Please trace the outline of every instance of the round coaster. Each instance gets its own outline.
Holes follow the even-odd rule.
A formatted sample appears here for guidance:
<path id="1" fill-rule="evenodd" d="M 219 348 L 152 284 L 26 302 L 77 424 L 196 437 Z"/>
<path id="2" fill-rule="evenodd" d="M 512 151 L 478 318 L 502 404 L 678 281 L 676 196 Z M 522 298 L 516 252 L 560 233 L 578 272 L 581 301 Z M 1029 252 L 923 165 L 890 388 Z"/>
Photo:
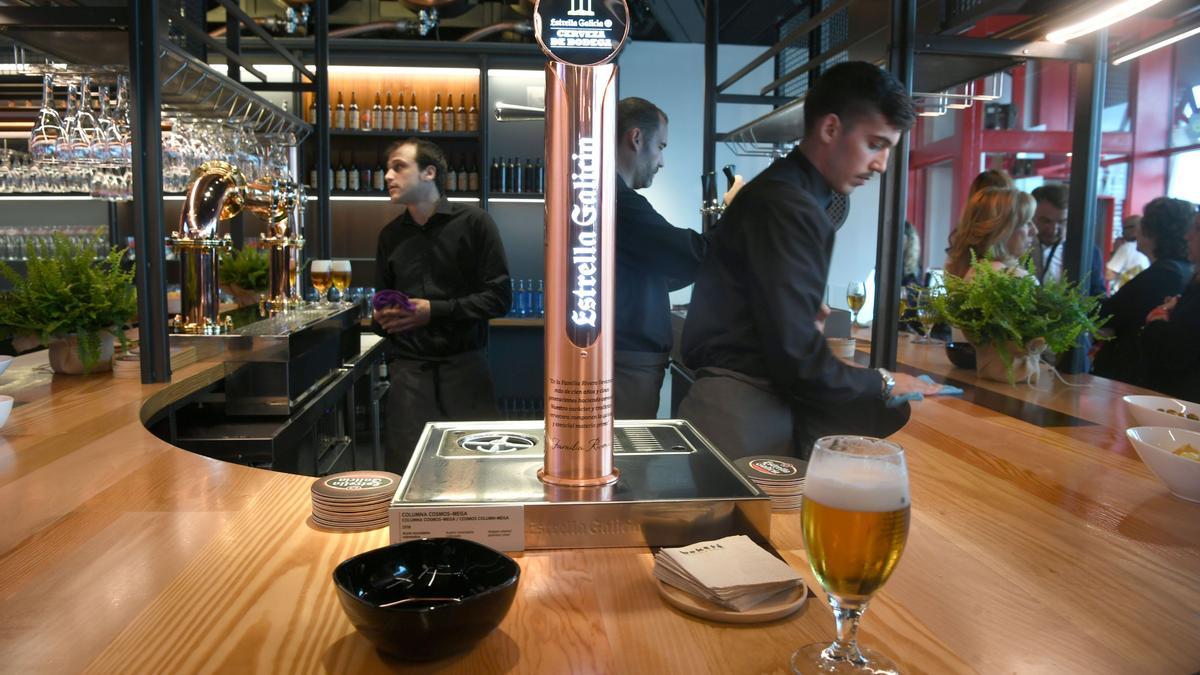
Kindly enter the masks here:
<path id="1" fill-rule="evenodd" d="M 803 582 L 788 593 L 741 612 L 728 609 L 692 595 L 686 592 L 655 579 L 658 590 L 667 603 L 684 612 L 711 621 L 730 623 L 758 623 L 776 620 L 787 616 L 795 612 L 803 606 L 807 598 L 807 587 Z"/>
<path id="2" fill-rule="evenodd" d="M 312 493 L 328 500 L 370 500 L 381 499 L 385 496 L 390 497 L 395 491 L 402 477 L 393 473 L 378 471 L 352 471 L 327 476 L 317 479 L 312 485 Z"/>

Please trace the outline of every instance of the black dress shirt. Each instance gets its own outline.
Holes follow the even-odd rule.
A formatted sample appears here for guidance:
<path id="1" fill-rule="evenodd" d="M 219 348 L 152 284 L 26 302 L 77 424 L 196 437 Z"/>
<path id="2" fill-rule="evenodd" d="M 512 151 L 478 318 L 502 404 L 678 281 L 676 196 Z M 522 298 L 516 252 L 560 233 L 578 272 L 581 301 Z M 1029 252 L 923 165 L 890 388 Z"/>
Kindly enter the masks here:
<path id="1" fill-rule="evenodd" d="M 671 327 L 669 292 L 693 283 L 696 271 L 706 252 L 708 244 L 706 237 L 692 230 L 673 226 L 655 210 L 644 196 L 629 188 L 618 175 L 616 201 L 616 321 L 615 350 L 666 353 L 671 351 L 673 339 Z"/>
<path id="2" fill-rule="evenodd" d="M 1200 281 L 1194 278 L 1184 291 L 1167 321 L 1156 321 L 1148 323 L 1143 330 L 1142 337 L 1143 357 L 1147 365 L 1147 387 L 1192 402 L 1200 402 Z"/>
<path id="3" fill-rule="evenodd" d="M 1116 293 L 1101 304 L 1100 315 L 1109 319 L 1104 327 L 1112 332 L 1114 338 L 1102 344 L 1093 364 L 1093 374 L 1134 384 L 1143 384 L 1144 367 L 1141 361 L 1140 335 L 1148 313 L 1163 302 L 1164 298 L 1182 293 L 1192 275 L 1192 266 L 1184 260 L 1160 259 L 1121 287 Z"/>
<path id="4" fill-rule="evenodd" d="M 429 299 L 431 307 L 431 322 L 420 328 L 388 336 L 401 356 L 413 358 L 445 357 L 483 348 L 487 342 L 488 319 L 505 315 L 511 305 L 511 289 L 506 257 L 497 227 L 489 215 L 479 208 L 442 199 L 429 219 L 423 226 L 416 223 L 407 211 L 383 228 L 379 235 L 376 255 L 377 289 L 396 289 L 414 298 Z"/>
<path id="5" fill-rule="evenodd" d="M 832 355 L 814 323 L 822 303 L 836 231 L 825 211 L 833 192 L 816 168 L 798 149 L 770 166 L 741 190 L 714 231 L 709 252 L 698 272 L 682 344 L 684 361 L 691 369 L 718 367 L 769 380 L 778 392 L 798 402 L 842 402 L 879 398 L 883 379 L 875 370 L 846 366 Z M 863 256 L 874 251 L 874 241 L 863 244 Z"/>

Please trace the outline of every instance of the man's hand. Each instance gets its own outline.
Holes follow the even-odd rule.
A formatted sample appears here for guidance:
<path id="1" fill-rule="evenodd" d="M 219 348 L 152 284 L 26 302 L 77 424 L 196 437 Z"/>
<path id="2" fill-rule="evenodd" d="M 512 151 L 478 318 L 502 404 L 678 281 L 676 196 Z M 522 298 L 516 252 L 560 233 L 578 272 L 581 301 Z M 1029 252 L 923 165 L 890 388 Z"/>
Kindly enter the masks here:
<path id="1" fill-rule="evenodd" d="M 931 395 L 939 391 L 942 385 L 934 383 L 928 383 L 908 374 L 892 372 L 892 376 L 895 380 L 895 385 L 892 392 L 893 397 L 913 393 L 920 393 L 924 395 Z"/>
<path id="2" fill-rule="evenodd" d="M 411 302 L 414 306 L 414 310 L 410 312 L 400 307 L 388 307 L 375 313 L 375 317 L 383 329 L 390 334 L 403 332 L 415 329 L 429 324 L 431 316 L 431 308 L 430 303 L 427 299 L 411 298 Z"/>
<path id="3" fill-rule="evenodd" d="M 1163 304 L 1155 308 L 1147 315 L 1146 320 L 1147 323 L 1155 321 L 1166 321 L 1170 319 L 1170 314 L 1175 307 L 1178 301 L 1180 296 L 1169 296 L 1165 298 Z"/>
<path id="4" fill-rule="evenodd" d="M 826 304 L 822 302 L 814 322 L 818 330 L 822 334 L 824 334 L 826 320 L 831 313 L 830 307 Z"/>
<path id="5" fill-rule="evenodd" d="M 733 183 L 727 192 L 726 191 L 723 197 L 723 203 L 726 207 L 731 203 L 736 195 L 744 185 L 744 181 L 742 175 L 735 175 Z"/>

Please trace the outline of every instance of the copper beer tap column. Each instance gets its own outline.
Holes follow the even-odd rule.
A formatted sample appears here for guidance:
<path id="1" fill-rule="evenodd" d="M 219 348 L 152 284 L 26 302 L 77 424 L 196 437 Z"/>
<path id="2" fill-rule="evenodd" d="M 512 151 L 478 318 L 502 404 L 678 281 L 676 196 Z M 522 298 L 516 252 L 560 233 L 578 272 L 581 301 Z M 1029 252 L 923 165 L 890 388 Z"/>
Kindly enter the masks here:
<path id="1" fill-rule="evenodd" d="M 545 457 L 537 476 L 548 485 L 575 487 L 601 486 L 616 483 L 619 473 L 614 460 L 612 391 L 613 319 L 615 224 L 616 65 L 611 64 L 628 34 L 629 15 L 624 0 L 539 0 L 535 8 L 535 35 L 550 60 L 546 67 L 546 243 Z"/>

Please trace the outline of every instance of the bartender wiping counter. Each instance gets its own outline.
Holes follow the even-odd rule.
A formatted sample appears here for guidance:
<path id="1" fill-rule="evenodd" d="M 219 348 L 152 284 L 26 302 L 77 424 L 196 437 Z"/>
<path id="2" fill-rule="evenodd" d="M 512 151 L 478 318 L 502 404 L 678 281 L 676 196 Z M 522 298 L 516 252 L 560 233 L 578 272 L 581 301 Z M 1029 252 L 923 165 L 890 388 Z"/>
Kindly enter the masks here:
<path id="1" fill-rule="evenodd" d="M 679 414 L 693 423 L 729 457 L 769 454 L 807 457 L 816 438 L 834 433 L 888 436 L 909 420 L 908 403 L 887 407 L 890 397 L 915 392 L 932 393 L 938 388 L 904 374 L 849 366 L 834 358 L 821 334 L 827 310 L 823 303 L 836 229 L 824 211 L 835 191 L 846 195 L 886 168 L 890 151 L 915 119 L 913 104 L 902 85 L 888 73 L 869 63 L 849 62 L 832 67 L 811 88 L 804 103 L 805 133 L 799 146 L 748 183 L 729 206 L 711 238 L 708 255 L 699 269 L 683 337 L 683 359 L 698 377 L 681 405 Z M 862 255 L 873 253 L 873 244 Z"/>

